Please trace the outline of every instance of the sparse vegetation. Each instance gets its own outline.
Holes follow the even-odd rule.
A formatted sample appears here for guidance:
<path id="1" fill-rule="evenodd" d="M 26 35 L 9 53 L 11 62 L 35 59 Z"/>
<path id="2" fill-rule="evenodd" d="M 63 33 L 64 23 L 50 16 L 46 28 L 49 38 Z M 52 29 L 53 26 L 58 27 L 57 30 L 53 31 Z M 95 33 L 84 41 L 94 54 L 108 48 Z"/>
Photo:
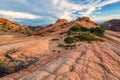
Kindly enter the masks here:
<path id="1" fill-rule="evenodd" d="M 1 58 L 0 60 L 0 67 L 4 65 L 4 64 Z"/>
<path id="2" fill-rule="evenodd" d="M 53 30 L 48 30 L 47 32 L 51 33 L 55 31 Z"/>
<path id="3" fill-rule="evenodd" d="M 80 31 L 80 27 L 75 26 L 71 28 L 70 27 L 69 31 L 74 32 L 79 32 Z"/>
<path id="4" fill-rule="evenodd" d="M 68 33 L 66 32 L 61 32 L 60 35 Z"/>
<path id="5" fill-rule="evenodd" d="M 95 28 L 90 28 L 90 32 L 93 34 L 98 35 L 96 36 L 103 37 L 104 35 L 104 33 L 105 31 L 103 27 L 97 27 Z"/>
<path id="6" fill-rule="evenodd" d="M 58 47 L 65 47 L 65 45 L 61 43 L 62 44 L 58 44 Z"/>
<path id="7" fill-rule="evenodd" d="M 105 31 L 103 27 L 98 27 L 94 28 L 94 27 L 89 29 L 89 28 L 84 27 L 80 27 L 74 26 L 67 31 L 67 35 L 71 35 L 75 33 L 84 32 L 86 32 L 96 35 L 100 37 L 104 36 L 104 33 Z"/>
<path id="8" fill-rule="evenodd" d="M 53 38 L 55 39 L 51 39 L 51 41 L 58 41 L 60 39 L 57 38 Z"/>
<path id="9" fill-rule="evenodd" d="M 83 27 L 81 27 L 80 30 L 84 32 L 88 31 L 89 32 L 90 31 L 89 28 Z"/>
<path id="10" fill-rule="evenodd" d="M 75 38 L 73 37 L 68 37 L 63 40 L 67 43 L 70 44 L 75 42 Z"/>
<path id="11" fill-rule="evenodd" d="M 71 28 L 67 31 L 67 36 L 64 40 L 65 42 L 70 44 L 75 42 L 78 41 L 89 41 L 87 42 L 95 41 L 99 41 L 103 42 L 104 40 L 100 38 L 99 37 L 102 37 L 104 35 L 104 31 L 105 31 L 102 27 L 90 28 L 91 29 L 84 27 L 79 27 L 75 26 Z M 96 36 L 94 36 L 95 34 Z M 98 37 L 96 37 L 97 35 Z"/>

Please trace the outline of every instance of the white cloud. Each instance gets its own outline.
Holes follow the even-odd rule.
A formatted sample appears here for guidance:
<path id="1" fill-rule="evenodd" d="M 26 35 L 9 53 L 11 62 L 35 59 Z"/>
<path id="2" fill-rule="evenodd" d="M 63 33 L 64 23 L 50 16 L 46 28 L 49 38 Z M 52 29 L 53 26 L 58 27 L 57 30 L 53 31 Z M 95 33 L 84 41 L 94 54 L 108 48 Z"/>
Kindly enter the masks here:
<path id="1" fill-rule="evenodd" d="M 56 11 L 52 13 L 58 18 L 64 18 L 70 20 L 72 20 L 72 16 L 71 18 L 73 11 L 77 11 L 82 10 L 85 8 L 83 7 L 85 6 L 81 5 L 82 6 L 74 4 L 68 2 L 68 0 L 52 0 L 52 5 L 55 9 Z"/>
<path id="2" fill-rule="evenodd" d="M 4 0 L 4 1 L 0 3 L 0 17 L 4 17 L 5 18 L 14 20 L 23 19 L 35 19 L 42 18 L 40 19 L 42 23 L 45 21 L 51 23 L 52 23 L 57 20 L 56 19 L 60 18 L 64 18 L 70 20 L 72 20 L 76 18 L 76 17 L 85 16 L 91 17 L 93 16 L 97 16 L 101 16 L 99 15 L 103 13 L 99 11 L 103 8 L 101 7 L 114 3 L 119 2 L 120 0 L 9 0 L 11 1 Z M 4 11 L 4 9 L 7 10 L 12 10 L 10 11 Z M 76 1 L 79 3 L 74 3 L 74 1 Z M 30 13 L 34 13 L 38 15 L 31 14 Z M 27 12 L 29 13 L 23 13 L 24 12 L 28 11 Z M 96 15 L 90 15 L 92 14 L 92 13 Z M 14 5 L 12 4 L 17 3 Z M 14 12 L 17 11 L 19 12 Z M 34 4 L 36 5 L 33 5 Z"/>
<path id="3" fill-rule="evenodd" d="M 52 0 L 52 4 L 54 8 L 55 7 L 57 11 L 54 13 L 57 17 L 58 15 L 58 18 L 63 18 L 72 19 L 70 18 L 74 10 L 75 13 L 75 11 L 79 11 L 80 12 L 76 15 L 81 16 L 79 15 L 84 16 L 88 16 L 97 10 L 103 9 L 102 8 L 103 6 L 118 2 L 120 1 L 120 0 L 103 0 L 105 1 L 101 0 L 87 0 L 83 2 L 82 2 L 79 4 L 70 3 L 68 0 Z M 100 12 L 95 12 L 98 14 L 100 14 Z M 87 4 L 84 3 L 87 2 Z"/>
<path id="4" fill-rule="evenodd" d="M 96 7 L 100 7 L 110 4 L 118 2 L 120 2 L 120 0 L 106 0 L 96 5 Z"/>
<path id="5" fill-rule="evenodd" d="M 12 11 L 8 11 L 0 10 L 0 16 L 11 19 L 34 19 L 41 18 L 41 16 L 39 16 L 27 13 L 18 12 Z"/>

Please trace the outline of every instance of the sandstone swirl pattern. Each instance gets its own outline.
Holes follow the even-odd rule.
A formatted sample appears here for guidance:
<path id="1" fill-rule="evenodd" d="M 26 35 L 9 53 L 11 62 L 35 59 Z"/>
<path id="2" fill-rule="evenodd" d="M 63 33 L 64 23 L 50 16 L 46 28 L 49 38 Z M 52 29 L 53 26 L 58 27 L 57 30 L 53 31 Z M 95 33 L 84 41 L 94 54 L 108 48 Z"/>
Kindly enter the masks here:
<path id="1" fill-rule="evenodd" d="M 119 54 L 112 51 L 105 43 L 96 42 L 91 44 L 85 43 L 83 43 L 74 50 L 71 51 L 74 51 L 70 53 L 65 55 L 64 57 L 61 57 L 52 61 L 42 68 L 19 79 L 20 80 L 120 80 L 120 58 Z"/>

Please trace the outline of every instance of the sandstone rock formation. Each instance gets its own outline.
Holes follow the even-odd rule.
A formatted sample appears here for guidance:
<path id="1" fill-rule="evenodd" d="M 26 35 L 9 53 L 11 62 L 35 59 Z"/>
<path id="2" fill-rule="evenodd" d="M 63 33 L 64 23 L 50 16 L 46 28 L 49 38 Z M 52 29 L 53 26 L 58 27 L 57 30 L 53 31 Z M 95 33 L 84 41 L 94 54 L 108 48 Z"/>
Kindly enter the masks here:
<path id="1" fill-rule="evenodd" d="M 70 28 L 74 26 L 83 27 L 91 28 L 92 27 L 97 27 L 101 26 L 97 24 L 92 21 L 87 17 L 81 17 L 83 18 L 78 17 L 77 19 L 70 22 L 69 22 L 65 19 L 58 19 L 55 24 L 53 24 L 41 30 L 40 33 L 45 35 L 45 34 L 58 31 L 66 31 Z"/>
<path id="2" fill-rule="evenodd" d="M 52 32 L 53 32 L 59 29 L 60 27 L 61 26 L 68 23 L 69 22 L 65 19 L 58 19 L 55 24 L 53 24 L 45 28 L 40 31 L 41 34 L 46 34 Z"/>
<path id="3" fill-rule="evenodd" d="M 110 20 L 103 23 L 102 25 L 105 29 L 109 30 L 116 31 L 120 32 L 120 19 L 112 19 L 114 20 Z"/>
<path id="4" fill-rule="evenodd" d="M 83 42 L 78 45 L 75 49 L 68 50 L 65 52 L 64 52 L 57 57 L 55 59 L 55 56 L 51 55 L 48 60 L 47 59 L 45 59 L 32 66 L 27 69 L 21 71 L 17 73 L 12 74 L 2 78 L 0 78 L 0 80 L 89 80 L 87 79 L 94 80 L 120 80 L 120 73 L 119 75 L 120 69 L 120 37 L 119 33 L 114 32 L 110 31 L 106 31 L 105 34 L 105 38 L 104 38 L 106 42 L 97 42 L 89 43 Z M 50 58 L 52 60 L 50 61 L 49 60 Z M 48 64 L 43 64 L 43 63 L 47 63 Z M 42 67 L 39 66 L 43 65 L 42 66 Z M 54 55 L 56 55 L 55 53 Z M 48 61 L 50 62 L 46 62 Z"/>
<path id="5" fill-rule="evenodd" d="M 17 54 L 24 53 L 28 55 L 29 56 L 35 56 L 35 54 L 40 55 L 40 58 L 38 62 L 18 72 L 8 75 L 4 77 L 0 78 L 0 80 L 120 80 L 120 33 L 115 32 L 111 31 L 107 31 L 105 32 L 105 36 L 104 38 L 105 42 L 100 42 L 94 41 L 90 43 L 84 41 L 77 44 L 75 48 L 71 49 L 64 50 L 63 52 L 59 53 L 54 53 L 50 52 L 50 40 L 57 37 L 61 38 L 65 36 L 59 36 L 61 35 L 56 33 L 62 32 L 62 30 L 66 31 L 71 27 L 75 26 L 91 28 L 92 27 L 97 27 L 99 26 L 88 18 L 86 17 L 82 17 L 84 18 L 77 18 L 77 19 L 73 21 L 68 23 L 67 20 L 61 19 L 57 20 L 55 24 L 53 24 L 46 28 L 41 30 L 42 35 L 43 34 L 46 34 L 52 32 L 54 32 L 48 35 L 50 36 L 45 36 L 41 38 L 42 37 L 36 38 L 37 39 L 31 38 L 35 41 L 30 41 L 30 44 L 25 42 L 27 44 L 24 46 L 20 46 L 20 51 L 15 53 Z M 11 46 L 10 44 L 9 47 Z"/>
<path id="6" fill-rule="evenodd" d="M 22 25 L 17 24 L 9 20 L 2 18 L 0 18 L 0 29 L 1 31 L 10 32 L 23 33 L 32 33 L 32 31 L 31 30 L 27 28 L 22 26 Z"/>
<path id="7" fill-rule="evenodd" d="M 54 60 L 46 65 L 42 68 L 37 70 L 36 71 L 25 76 L 19 79 L 20 80 L 89 80 L 87 79 L 94 80 L 92 79 L 99 80 L 119 80 L 120 78 L 120 73 L 119 75 L 120 68 L 120 64 L 119 66 L 120 60 L 120 58 L 117 53 L 113 52 L 109 47 L 109 46 L 104 43 L 101 43 L 97 42 L 95 43 L 90 44 L 86 43 L 83 43 L 74 50 L 73 50 L 68 54 L 64 55 L 63 57 L 59 57 L 59 58 Z M 0 80 L 13 80 L 11 79 L 4 78 Z"/>
<path id="8" fill-rule="evenodd" d="M 75 21 L 72 22 L 71 26 L 77 26 L 90 28 L 93 27 L 99 27 L 99 25 L 90 20 L 88 17 L 81 17 L 83 18 L 78 17 Z"/>

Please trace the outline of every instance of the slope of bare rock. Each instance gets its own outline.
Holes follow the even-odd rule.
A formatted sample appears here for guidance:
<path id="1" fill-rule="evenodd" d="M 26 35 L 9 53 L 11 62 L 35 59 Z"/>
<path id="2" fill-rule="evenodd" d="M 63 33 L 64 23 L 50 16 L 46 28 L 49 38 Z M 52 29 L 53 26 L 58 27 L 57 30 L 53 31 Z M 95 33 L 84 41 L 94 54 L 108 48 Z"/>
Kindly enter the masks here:
<path id="1" fill-rule="evenodd" d="M 25 53 L 29 56 L 30 55 L 35 56 L 35 54 L 42 54 L 44 58 L 43 59 L 38 61 L 36 64 L 32 65 L 26 69 L 24 69 L 18 72 L 8 75 L 4 77 L 0 78 L 0 80 L 89 80 L 87 79 L 94 80 L 120 80 L 120 53 L 119 38 L 119 34 L 115 33 L 116 32 L 106 31 L 108 32 L 104 34 L 109 36 L 109 38 L 105 37 L 106 42 L 95 42 L 89 43 L 83 42 L 74 49 L 68 50 L 64 52 L 62 52 L 58 54 L 48 54 L 49 52 L 48 48 L 49 40 L 51 40 L 51 37 L 48 37 L 36 38 L 35 41 L 31 42 L 28 41 L 29 44 L 23 45 L 25 46 L 20 47 L 19 52 L 15 54 Z M 17 55 L 13 55 L 14 57 Z"/>
<path id="2" fill-rule="evenodd" d="M 115 41 L 120 42 L 120 39 L 116 37 L 106 34 L 105 33 L 105 37 L 106 37 Z"/>
<path id="3" fill-rule="evenodd" d="M 107 44 L 99 42 L 95 42 L 90 44 L 86 43 L 83 43 L 79 46 L 72 52 L 61 57 L 49 63 L 45 66 L 40 69 L 36 70 L 36 71 L 25 76 L 19 79 L 20 80 L 89 80 L 120 80 L 120 73 L 119 75 L 120 69 L 120 56 L 109 48 L 110 47 L 105 45 Z M 2 80 L 5 78 L 1 79 Z"/>
<path id="4" fill-rule="evenodd" d="M 105 33 L 116 37 L 120 38 L 120 33 L 118 32 L 107 30 L 106 29 Z"/>
<path id="5" fill-rule="evenodd" d="M 93 27 L 97 27 L 101 26 L 95 23 L 87 17 L 83 17 L 81 18 L 79 17 L 69 25 L 72 27 L 73 26 L 85 27 L 89 28 Z"/>
<path id="6" fill-rule="evenodd" d="M 111 45 L 116 46 L 114 47 L 119 47 L 120 49 L 120 33 L 112 31 L 106 30 L 105 33 L 105 38 L 104 38 L 106 42 L 110 44 Z"/>
<path id="7" fill-rule="evenodd" d="M 105 43 L 105 45 L 107 45 L 109 47 L 115 52 L 119 55 L 120 55 L 120 47 L 117 47 L 109 43 Z"/>
<path id="8" fill-rule="evenodd" d="M 40 34 L 44 35 L 49 33 L 57 31 L 60 27 L 61 26 L 68 23 L 69 22 L 65 19 L 58 19 L 55 23 L 47 27 L 46 27 L 40 31 Z"/>

